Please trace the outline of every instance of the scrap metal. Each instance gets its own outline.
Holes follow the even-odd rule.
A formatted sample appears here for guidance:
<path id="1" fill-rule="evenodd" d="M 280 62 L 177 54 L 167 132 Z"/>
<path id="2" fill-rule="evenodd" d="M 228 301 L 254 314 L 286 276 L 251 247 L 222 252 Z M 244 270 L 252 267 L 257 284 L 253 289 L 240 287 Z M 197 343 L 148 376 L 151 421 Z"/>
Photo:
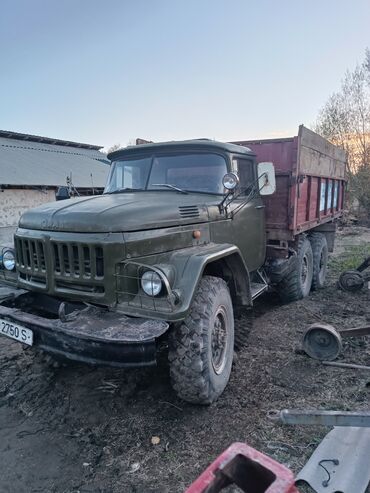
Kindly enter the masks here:
<path id="1" fill-rule="evenodd" d="M 342 368 L 354 369 L 365 370 L 370 370 L 370 366 L 365 365 L 361 365 L 349 363 L 344 363 L 332 361 L 324 361 L 322 362 L 324 365 Z"/>
<path id="2" fill-rule="evenodd" d="M 346 271 L 341 274 L 338 282 L 339 286 L 343 290 L 352 292 L 359 291 L 364 286 L 365 282 L 370 280 L 370 272 L 364 272 L 370 265 L 370 255 L 355 269 Z"/>
<path id="3" fill-rule="evenodd" d="M 184 493 L 217 493 L 221 491 L 226 487 L 230 485 L 235 485 L 243 492 L 266 493 L 299 493 L 296 487 L 293 473 L 286 467 L 244 443 L 236 443 L 233 444 L 218 457 Z"/>
<path id="4" fill-rule="evenodd" d="M 370 411 L 343 411 L 321 410 L 307 410 L 285 409 L 281 411 L 269 411 L 268 416 L 271 420 L 280 421 L 285 424 L 295 425 L 299 424 L 304 425 L 344 426 L 349 427 L 370 427 Z"/>
<path id="5" fill-rule="evenodd" d="M 320 322 L 310 325 L 304 334 L 302 343 L 303 349 L 310 357 L 323 361 L 330 361 L 335 359 L 339 355 L 342 350 L 342 339 L 350 337 L 360 337 L 370 335 L 370 325 L 338 330 L 334 326 Z"/>
<path id="6" fill-rule="evenodd" d="M 299 486 L 302 482 L 307 483 L 318 493 L 364 493 L 370 480 L 370 428 L 356 427 L 348 427 L 346 428 L 336 427 L 329 432 L 314 452 L 307 463 L 296 477 L 296 484 Z"/>

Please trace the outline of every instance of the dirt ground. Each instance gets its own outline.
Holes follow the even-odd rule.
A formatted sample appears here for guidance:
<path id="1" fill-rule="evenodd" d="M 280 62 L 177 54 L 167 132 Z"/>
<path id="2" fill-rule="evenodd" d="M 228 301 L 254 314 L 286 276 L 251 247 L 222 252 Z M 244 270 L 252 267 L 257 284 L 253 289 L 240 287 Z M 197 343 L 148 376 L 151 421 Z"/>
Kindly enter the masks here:
<path id="1" fill-rule="evenodd" d="M 235 441 L 243 441 L 283 463 L 297 473 L 329 429 L 321 427 L 288 426 L 274 423 L 267 416 L 268 410 L 290 408 L 313 408 L 347 410 L 369 409 L 370 372 L 324 366 L 302 353 L 300 342 L 303 330 L 317 319 L 343 328 L 370 323 L 370 290 L 364 288 L 360 293 L 352 294 L 339 291 L 335 284 L 342 267 L 354 266 L 366 253 L 370 254 L 370 229 L 347 228 L 339 234 L 335 255 L 331 258 L 328 285 L 324 290 L 311 294 L 307 299 L 283 306 L 273 293 L 264 295 L 256 304 L 247 347 L 236 355 L 230 382 L 221 398 L 209 407 L 193 406 L 180 401 L 171 390 L 164 352 L 156 369 L 127 371 L 97 368 L 73 364 L 63 367 L 56 367 L 31 349 L 24 351 L 20 344 L 2 337 L 0 341 L 0 492 L 127 493 L 182 492 L 222 450 Z M 370 338 L 348 339 L 340 357 L 341 361 L 370 364 Z M 245 314 L 237 323 L 248 324 Z M 152 437 L 159 437 L 159 444 L 152 445 Z"/>

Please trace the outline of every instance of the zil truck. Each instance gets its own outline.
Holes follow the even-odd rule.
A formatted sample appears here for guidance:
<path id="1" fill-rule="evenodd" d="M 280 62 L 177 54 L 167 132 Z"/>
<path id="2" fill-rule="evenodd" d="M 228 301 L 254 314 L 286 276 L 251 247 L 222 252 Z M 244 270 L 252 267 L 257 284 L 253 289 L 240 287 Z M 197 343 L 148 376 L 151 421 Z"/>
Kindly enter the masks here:
<path id="1" fill-rule="evenodd" d="M 192 403 L 209 404 L 219 397 L 229 380 L 235 345 L 244 343 L 246 327 L 239 324 L 234 328 L 234 314 L 237 310 L 250 308 L 256 298 L 270 288 L 276 290 L 285 302 L 297 300 L 324 286 L 328 254 L 333 249 L 336 221 L 344 208 L 346 157 L 345 152 L 301 125 L 297 136 L 291 138 L 223 143 L 205 139 L 144 144 L 117 150 L 108 156 L 112 164 L 104 195 L 68 199 L 43 205 L 23 213 L 15 236 L 15 246 L 18 289 L 2 299 L 0 306 L 0 333 L 57 356 L 90 364 L 120 367 L 137 367 L 155 365 L 158 346 L 165 340 L 168 345 L 169 369 L 173 388 L 179 397 Z"/>

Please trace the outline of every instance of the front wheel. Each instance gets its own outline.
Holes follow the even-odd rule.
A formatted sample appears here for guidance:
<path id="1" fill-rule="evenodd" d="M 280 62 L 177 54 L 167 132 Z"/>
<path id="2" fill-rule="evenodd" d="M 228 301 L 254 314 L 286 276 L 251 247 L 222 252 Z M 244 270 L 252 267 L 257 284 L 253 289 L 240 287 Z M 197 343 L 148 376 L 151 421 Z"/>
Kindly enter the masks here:
<path id="1" fill-rule="evenodd" d="M 204 276 L 200 282 L 189 313 L 183 323 L 171 331 L 169 337 L 169 352 L 170 372 L 172 385 L 178 396 L 186 401 L 199 404 L 210 404 L 218 398 L 226 387 L 230 376 L 233 358 L 234 346 L 234 320 L 232 303 L 228 287 L 224 280 L 213 276 Z"/>

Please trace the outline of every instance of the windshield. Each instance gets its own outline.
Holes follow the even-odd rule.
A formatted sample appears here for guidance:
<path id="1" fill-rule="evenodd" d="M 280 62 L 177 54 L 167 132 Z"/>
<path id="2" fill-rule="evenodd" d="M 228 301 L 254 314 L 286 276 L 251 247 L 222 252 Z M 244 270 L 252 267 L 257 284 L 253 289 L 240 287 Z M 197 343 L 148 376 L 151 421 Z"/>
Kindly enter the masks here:
<path id="1" fill-rule="evenodd" d="M 113 161 L 106 188 L 104 193 L 112 193 L 136 190 L 174 190 L 174 187 L 189 192 L 199 192 L 217 194 L 224 194 L 222 179 L 227 172 L 226 159 L 221 155 L 209 153 L 200 153 L 198 154 L 170 155 L 158 155 Z M 173 187 L 165 186 L 167 184 Z"/>

